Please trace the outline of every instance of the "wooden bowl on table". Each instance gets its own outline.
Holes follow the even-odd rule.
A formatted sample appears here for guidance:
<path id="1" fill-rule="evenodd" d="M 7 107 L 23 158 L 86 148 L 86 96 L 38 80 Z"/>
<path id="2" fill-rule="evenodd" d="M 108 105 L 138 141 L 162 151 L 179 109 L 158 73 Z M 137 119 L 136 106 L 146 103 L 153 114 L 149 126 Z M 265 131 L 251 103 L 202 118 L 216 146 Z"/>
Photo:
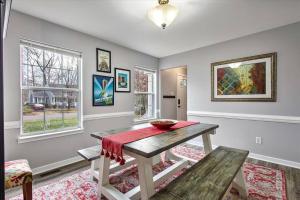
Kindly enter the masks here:
<path id="1" fill-rule="evenodd" d="M 168 129 L 172 127 L 173 126 L 179 122 L 177 120 L 167 119 L 159 119 L 157 120 L 151 121 L 150 124 L 155 127 L 159 129 Z"/>

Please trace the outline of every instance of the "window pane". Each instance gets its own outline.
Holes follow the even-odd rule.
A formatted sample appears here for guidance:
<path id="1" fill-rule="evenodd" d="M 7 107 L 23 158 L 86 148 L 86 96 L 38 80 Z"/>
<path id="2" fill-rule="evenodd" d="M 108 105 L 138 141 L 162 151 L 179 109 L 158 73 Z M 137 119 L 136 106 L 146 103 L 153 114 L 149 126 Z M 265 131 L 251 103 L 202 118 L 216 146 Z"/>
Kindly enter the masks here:
<path id="1" fill-rule="evenodd" d="M 79 62 L 77 57 L 65 55 L 63 55 L 63 66 L 62 64 L 63 69 L 73 70 L 77 70 L 78 65 L 78 61 Z"/>
<path id="2" fill-rule="evenodd" d="M 23 82 L 27 82 L 27 85 L 30 86 L 43 86 L 43 72 L 42 72 L 40 67 L 31 65 L 24 65 L 25 70 L 24 68 L 23 72 L 24 71 L 26 70 L 27 76 L 23 76 Z"/>
<path id="3" fill-rule="evenodd" d="M 79 118 L 78 107 L 78 101 L 79 99 L 78 92 L 70 91 L 64 91 L 63 94 L 63 102 L 64 102 L 62 110 L 63 114 L 63 120 L 64 126 L 65 128 L 72 127 L 79 127 L 79 123 L 78 116 Z"/>
<path id="4" fill-rule="evenodd" d="M 64 50 L 43 45 L 39 46 L 37 43 L 32 44 L 26 41 L 21 43 L 20 48 L 20 64 L 22 75 L 22 86 L 36 87 L 36 89 L 28 90 L 23 89 L 22 92 L 23 114 L 23 132 L 27 134 L 51 132 L 59 131 L 68 128 L 75 128 L 80 127 L 81 122 L 79 117 L 80 111 L 80 96 L 79 77 L 81 62 L 81 57 L 66 50 L 66 55 Z M 68 91 L 61 88 L 65 88 L 78 89 L 75 91 Z M 49 89 L 39 88 L 41 87 L 49 87 Z"/>
<path id="5" fill-rule="evenodd" d="M 23 132 L 29 134 L 33 132 L 44 131 L 44 108 L 45 110 L 44 101 L 44 91 L 36 90 L 24 90 L 22 91 L 23 107 Z"/>
<path id="6" fill-rule="evenodd" d="M 61 71 L 60 69 L 52 68 L 47 68 L 45 69 L 46 79 L 47 77 L 46 85 L 50 87 L 59 87 L 61 82 Z"/>
<path id="7" fill-rule="evenodd" d="M 49 131 L 63 128 L 62 108 L 64 103 L 62 99 L 62 91 L 60 90 L 46 90 L 45 93 L 45 130 Z"/>
<path id="8" fill-rule="evenodd" d="M 78 88 L 78 72 L 74 70 L 70 69 L 65 69 L 60 71 L 62 71 L 62 87 L 69 88 Z"/>
<path id="9" fill-rule="evenodd" d="M 21 62 L 22 64 L 35 65 L 37 66 L 42 64 L 43 62 L 43 51 L 40 49 L 32 47 L 25 46 L 21 45 Z"/>
<path id="10" fill-rule="evenodd" d="M 135 69 L 134 71 L 135 73 L 135 91 L 138 92 L 149 92 L 149 93 L 153 92 L 153 72 L 144 71 L 144 70 Z"/>
<path id="11" fill-rule="evenodd" d="M 27 86 L 28 84 L 28 78 L 29 80 L 28 73 L 28 66 L 26 65 L 22 65 L 22 75 L 20 76 L 24 77 L 22 79 L 22 84 L 23 86 Z"/>
<path id="12" fill-rule="evenodd" d="M 142 94 L 136 94 L 135 97 L 135 119 L 140 120 L 145 119 L 154 118 L 154 104 L 153 106 L 154 99 L 154 95 Z"/>

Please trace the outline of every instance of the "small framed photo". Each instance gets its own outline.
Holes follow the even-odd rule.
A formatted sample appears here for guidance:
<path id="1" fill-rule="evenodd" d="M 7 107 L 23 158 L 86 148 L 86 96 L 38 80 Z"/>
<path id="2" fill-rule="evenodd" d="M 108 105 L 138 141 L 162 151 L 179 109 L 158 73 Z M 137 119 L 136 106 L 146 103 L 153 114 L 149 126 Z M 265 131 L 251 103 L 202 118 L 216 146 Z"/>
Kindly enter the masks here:
<path id="1" fill-rule="evenodd" d="M 126 92 L 130 93 L 131 89 L 131 71 L 126 69 L 116 68 L 115 69 L 115 92 Z"/>
<path id="2" fill-rule="evenodd" d="M 96 51 L 96 56 L 97 70 L 98 72 L 111 73 L 111 52 L 107 50 L 102 50 L 104 49 L 97 48 Z"/>
<path id="3" fill-rule="evenodd" d="M 110 106 L 114 105 L 114 79 L 113 77 L 98 75 L 93 75 L 93 106 Z"/>

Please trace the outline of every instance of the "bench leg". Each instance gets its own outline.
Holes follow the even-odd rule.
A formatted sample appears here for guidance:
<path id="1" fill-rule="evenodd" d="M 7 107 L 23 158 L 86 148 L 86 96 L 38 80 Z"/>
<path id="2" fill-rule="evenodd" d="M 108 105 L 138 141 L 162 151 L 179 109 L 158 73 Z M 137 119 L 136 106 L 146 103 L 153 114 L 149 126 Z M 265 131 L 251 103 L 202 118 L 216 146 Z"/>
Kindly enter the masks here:
<path id="1" fill-rule="evenodd" d="M 97 169 L 98 171 L 100 159 L 96 159 L 96 160 L 91 161 L 91 170 L 90 168 L 91 172 L 91 173 L 93 181 L 98 181 L 97 177 L 98 175 L 99 174 L 95 173 Z"/>
<path id="2" fill-rule="evenodd" d="M 32 200 L 32 182 L 27 183 L 22 185 L 23 189 L 23 196 L 24 200 Z"/>
<path id="3" fill-rule="evenodd" d="M 98 188 L 98 195 L 99 199 L 101 199 L 102 187 L 103 186 L 109 184 L 109 178 L 110 162 L 110 158 L 106 158 L 105 156 L 101 156 L 99 164 L 99 171 Z"/>
<path id="4" fill-rule="evenodd" d="M 234 186 L 237 190 L 238 189 L 240 196 L 243 199 L 247 199 L 248 194 L 247 193 L 246 185 L 245 185 L 242 169 L 242 167 L 237 174 L 233 183 L 233 188 Z"/>
<path id="5" fill-rule="evenodd" d="M 151 199 L 149 198 L 155 194 L 153 178 L 152 165 L 152 158 L 148 158 L 138 157 L 137 160 L 138 171 L 139 177 L 139 181 L 141 193 L 141 198 L 142 200 L 146 200 Z"/>
<path id="6" fill-rule="evenodd" d="M 210 132 L 203 134 L 202 137 L 204 148 L 205 153 L 206 155 L 210 153 L 212 150 L 212 146 L 210 136 Z"/>

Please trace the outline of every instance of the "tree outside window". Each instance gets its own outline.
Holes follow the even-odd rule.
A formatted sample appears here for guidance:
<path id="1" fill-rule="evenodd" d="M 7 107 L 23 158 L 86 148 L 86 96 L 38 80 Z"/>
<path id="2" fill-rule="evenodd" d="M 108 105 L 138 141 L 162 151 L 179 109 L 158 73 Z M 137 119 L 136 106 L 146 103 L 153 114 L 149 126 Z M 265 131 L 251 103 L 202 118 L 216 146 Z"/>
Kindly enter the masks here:
<path id="1" fill-rule="evenodd" d="M 154 71 L 146 70 L 139 68 L 135 68 L 134 72 L 135 98 L 135 106 L 134 110 L 135 114 L 135 120 L 143 120 L 155 118 L 155 83 L 156 75 Z"/>
<path id="2" fill-rule="evenodd" d="M 22 79 L 22 107 L 23 111 L 22 122 L 22 134 L 39 134 L 81 128 L 80 97 L 80 80 L 81 56 L 79 53 L 45 45 L 25 41 L 21 41 L 20 48 L 20 56 Z"/>

